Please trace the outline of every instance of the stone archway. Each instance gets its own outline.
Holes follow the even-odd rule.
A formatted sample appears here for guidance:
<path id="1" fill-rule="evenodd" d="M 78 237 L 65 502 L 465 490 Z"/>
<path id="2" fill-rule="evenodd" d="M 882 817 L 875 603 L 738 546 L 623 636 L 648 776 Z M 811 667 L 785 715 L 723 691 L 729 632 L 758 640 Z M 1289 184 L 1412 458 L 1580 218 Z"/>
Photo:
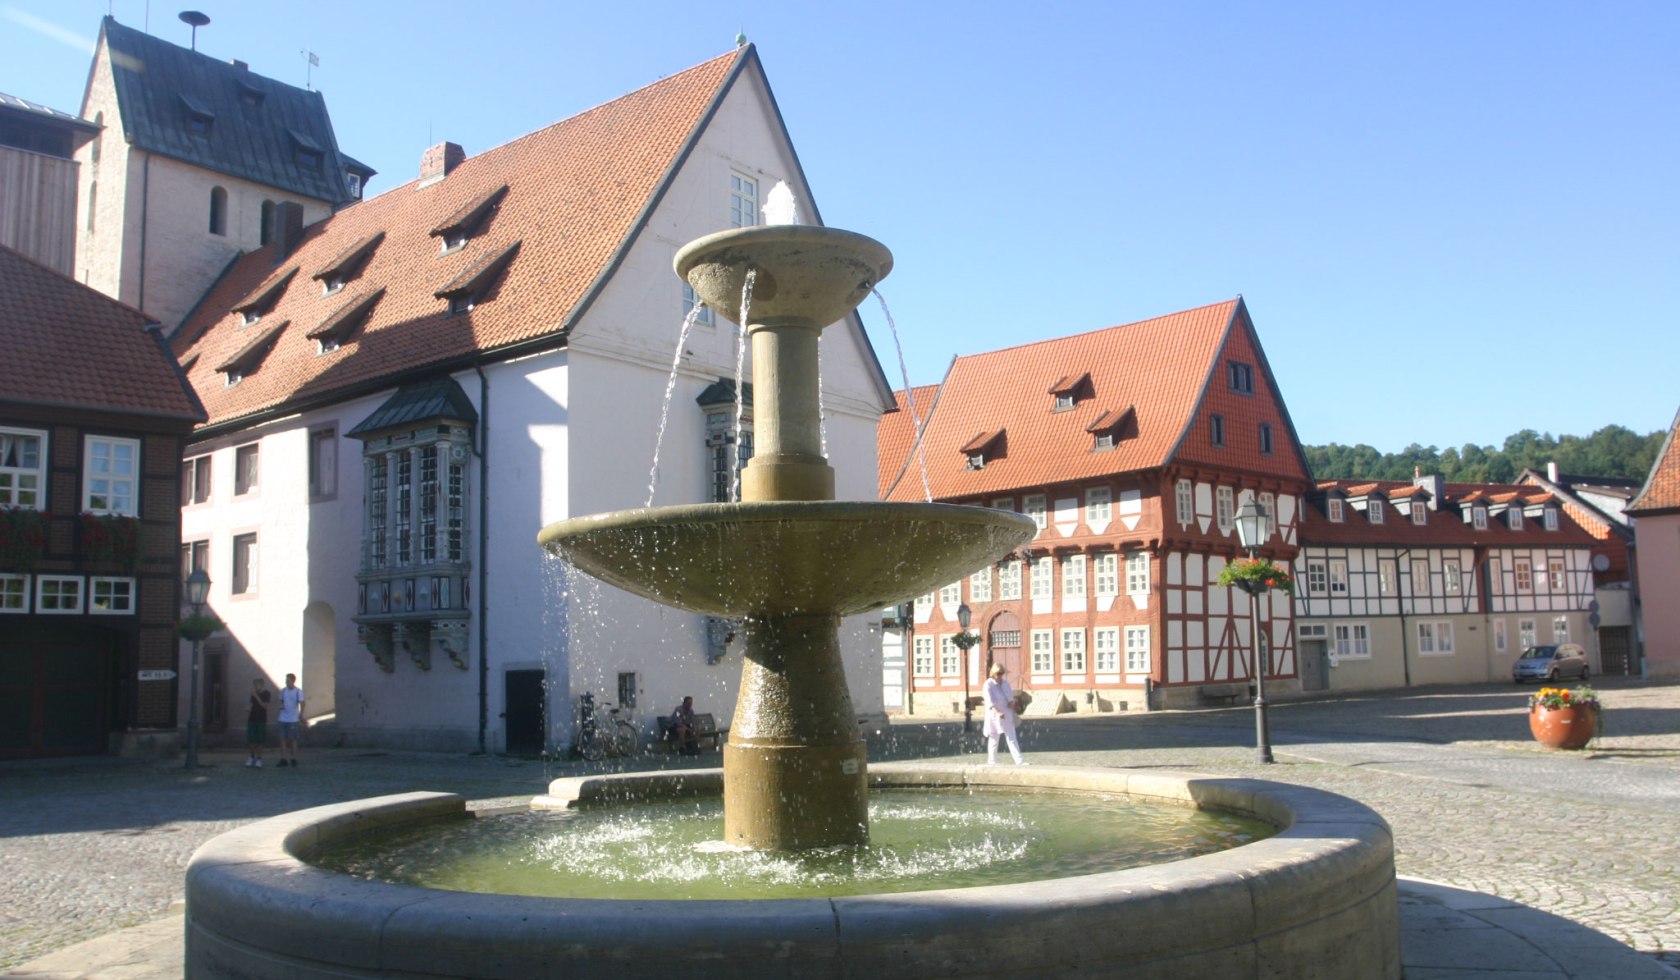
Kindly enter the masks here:
<path id="1" fill-rule="evenodd" d="M 993 662 L 1001 662 L 1011 678 L 1020 678 L 1024 676 L 1024 666 L 1022 658 L 1022 630 L 1019 618 L 1013 612 L 1003 611 L 994 616 L 987 625 L 986 644 L 987 655 L 981 671 L 983 678 Z"/>

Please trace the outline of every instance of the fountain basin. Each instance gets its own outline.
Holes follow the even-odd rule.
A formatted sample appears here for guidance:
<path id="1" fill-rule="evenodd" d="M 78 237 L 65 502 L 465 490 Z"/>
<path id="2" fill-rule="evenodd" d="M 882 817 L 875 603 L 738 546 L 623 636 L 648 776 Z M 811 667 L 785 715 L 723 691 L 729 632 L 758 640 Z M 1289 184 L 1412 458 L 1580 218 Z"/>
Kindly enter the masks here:
<path id="1" fill-rule="evenodd" d="M 848 315 L 893 268 L 892 254 L 883 244 L 858 233 L 823 226 L 767 225 L 724 230 L 692 241 L 678 251 L 673 264 L 678 276 L 688 282 L 706 304 L 738 324 L 743 287 L 748 271 L 756 270 L 751 297 L 752 322 L 759 324 L 795 322 L 819 329 Z"/>
<path id="2" fill-rule="evenodd" d="M 585 572 L 632 593 L 688 611 L 732 618 L 794 613 L 850 615 L 876 610 L 950 583 L 1030 540 L 1037 531 L 1032 519 L 1007 511 L 951 504 L 848 501 L 805 501 L 683 505 L 627 510 L 570 519 L 546 526 L 537 537 L 541 545 Z"/>
<path id="3" fill-rule="evenodd" d="M 945 787 L 997 786 L 1037 792 L 1125 794 L 1254 816 L 1281 828 L 1277 835 L 1236 849 L 1156 866 L 1013 885 L 846 898 L 676 902 L 551 899 L 461 893 L 362 880 L 312 867 L 301 859 L 329 841 L 383 827 L 469 818 L 462 797 L 420 792 L 322 807 L 257 822 L 211 840 L 194 855 L 187 872 L 186 957 L 188 975 L 266 977 L 526 977 L 579 975 L 725 977 L 768 974 L 806 977 L 1124 975 L 1159 978 L 1293 976 L 1399 978 L 1398 911 L 1391 831 L 1379 815 L 1356 801 L 1308 788 L 1265 781 L 1114 769 L 897 763 L 870 766 L 871 785 Z M 557 779 L 541 806 L 719 793 L 723 774 L 711 770 Z"/>

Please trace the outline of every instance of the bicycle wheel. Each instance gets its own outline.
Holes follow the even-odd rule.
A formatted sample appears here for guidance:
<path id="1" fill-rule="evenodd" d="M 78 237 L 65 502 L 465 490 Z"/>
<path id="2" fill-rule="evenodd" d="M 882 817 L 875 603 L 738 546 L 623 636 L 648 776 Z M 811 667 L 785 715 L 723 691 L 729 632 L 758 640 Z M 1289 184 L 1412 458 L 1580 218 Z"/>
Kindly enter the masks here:
<path id="1" fill-rule="evenodd" d="M 579 751 L 583 758 L 593 762 L 602 760 L 606 756 L 608 747 L 606 739 L 598 729 L 580 735 Z"/>
<path id="2" fill-rule="evenodd" d="M 638 729 L 629 722 L 621 719 L 616 722 L 613 731 L 613 753 L 619 757 L 628 757 L 636 754 L 640 743 L 640 737 Z"/>

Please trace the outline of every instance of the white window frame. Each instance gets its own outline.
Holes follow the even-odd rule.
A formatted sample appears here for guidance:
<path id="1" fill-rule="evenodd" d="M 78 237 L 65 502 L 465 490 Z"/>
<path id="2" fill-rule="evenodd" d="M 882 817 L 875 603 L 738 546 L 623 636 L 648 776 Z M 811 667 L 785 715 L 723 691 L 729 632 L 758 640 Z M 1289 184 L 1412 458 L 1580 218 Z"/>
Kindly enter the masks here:
<path id="1" fill-rule="evenodd" d="M 1531 559 L 1519 557 L 1513 559 L 1513 573 L 1516 592 L 1528 593 L 1533 591 L 1533 572 Z"/>
<path id="2" fill-rule="evenodd" d="M 1431 571 L 1429 559 L 1425 558 L 1415 558 L 1410 562 L 1411 592 L 1413 596 L 1427 597 L 1432 595 Z"/>
<path id="3" fill-rule="evenodd" d="M 1126 552 L 1126 591 L 1129 596 L 1146 595 L 1151 591 L 1150 556 L 1145 550 Z"/>
<path id="4" fill-rule="evenodd" d="M 213 493 L 213 455 L 207 453 L 190 457 L 183 461 L 182 472 L 182 491 L 185 498 L 183 507 L 202 505 L 210 501 Z"/>
<path id="5" fill-rule="evenodd" d="M 233 535 L 230 553 L 232 564 L 230 579 L 230 595 L 255 595 L 258 590 L 258 578 L 259 540 L 256 532 L 245 532 Z"/>
<path id="6" fill-rule="evenodd" d="M 1085 492 L 1086 516 L 1086 524 L 1091 527 L 1112 522 L 1112 491 L 1110 487 L 1088 487 Z"/>
<path id="7" fill-rule="evenodd" d="M 1023 513 L 1032 519 L 1038 529 L 1042 531 L 1048 526 L 1047 499 L 1043 494 L 1024 495 L 1023 502 Z"/>
<path id="8" fill-rule="evenodd" d="M 1328 581 L 1329 593 L 1333 596 L 1347 596 L 1349 592 L 1348 571 L 1348 562 L 1343 559 L 1333 559 L 1328 561 Z"/>
<path id="9" fill-rule="evenodd" d="M 31 610 L 31 576 L 13 573 L 0 573 L 0 614 L 28 614 Z"/>
<path id="10" fill-rule="evenodd" d="M 1525 650 L 1537 644 L 1537 619 L 1519 619 L 1519 640 L 1520 648 Z"/>
<path id="11" fill-rule="evenodd" d="M 1033 561 L 1030 586 L 1030 598 L 1035 599 L 1048 599 L 1053 597 L 1054 558 L 1050 556 L 1043 556 Z"/>
<path id="12" fill-rule="evenodd" d="M 934 652 L 934 638 L 930 636 L 917 636 L 913 638 L 912 659 L 912 666 L 913 676 L 930 678 L 934 676 L 935 657 Z"/>
<path id="13" fill-rule="evenodd" d="M 944 634 L 939 637 L 940 648 L 939 659 L 939 675 L 943 678 L 956 678 L 961 676 L 961 660 L 960 651 L 955 642 L 955 634 Z"/>
<path id="14" fill-rule="evenodd" d="M 49 448 L 49 433 L 45 431 L 5 426 L 0 428 L 0 437 L 26 437 L 36 440 L 36 465 L 32 467 L 17 465 L 0 465 L 0 506 L 37 510 L 41 510 L 47 498 L 47 480 L 50 459 Z"/>
<path id="15" fill-rule="evenodd" d="M 1543 512 L 1543 526 L 1546 531 L 1557 531 L 1559 526 L 1557 511 L 1553 508 L 1546 508 Z"/>
<path id="16" fill-rule="evenodd" d="M 913 612 L 918 619 L 925 619 L 932 609 L 934 602 L 934 594 L 930 592 L 917 596 L 913 601 Z"/>
<path id="17" fill-rule="evenodd" d="M 1569 621 L 1567 617 L 1559 615 L 1554 618 L 1552 624 L 1552 634 L 1553 642 L 1558 644 L 1571 642 L 1570 637 Z"/>
<path id="18" fill-rule="evenodd" d="M 1093 628 L 1092 648 L 1094 672 L 1098 674 L 1113 674 L 1119 672 L 1121 663 L 1120 650 L 1120 628 L 1113 626 Z"/>
<path id="19" fill-rule="evenodd" d="M 1509 529 L 1515 531 L 1519 531 L 1523 529 L 1523 515 L 1521 509 L 1511 508 L 1508 512 L 1508 521 Z"/>
<path id="20" fill-rule="evenodd" d="M 682 314 L 685 320 L 698 306 L 699 312 L 694 315 L 693 324 L 710 327 L 715 326 L 715 318 L 713 310 L 701 302 L 691 285 L 684 281 L 681 286 L 681 304 Z"/>
<path id="21" fill-rule="evenodd" d="M 102 515 L 138 516 L 142 443 L 135 439 L 90 434 L 86 438 L 83 457 L 82 511 Z M 128 449 L 127 472 L 121 472 L 120 452 Z M 103 504 L 95 507 L 95 500 L 104 500 Z"/>
<path id="22" fill-rule="evenodd" d="M 1506 618 L 1501 617 L 1493 619 L 1494 641 L 1495 652 L 1506 652 L 1508 648 L 1507 623 Z"/>
<path id="23" fill-rule="evenodd" d="M 1235 493 L 1233 488 L 1228 486 L 1221 486 L 1216 488 L 1216 519 L 1217 525 L 1222 532 L 1229 533 L 1233 526 L 1235 503 Z"/>
<path id="24" fill-rule="evenodd" d="M 1549 558 L 1547 565 L 1549 590 L 1553 592 L 1564 592 L 1567 588 L 1567 562 L 1561 558 Z"/>
<path id="25" fill-rule="evenodd" d="M 993 571 L 992 566 L 988 565 L 972 574 L 969 579 L 969 592 L 971 601 L 978 603 L 992 602 L 993 592 L 992 575 Z"/>
<path id="26" fill-rule="evenodd" d="M 1094 592 L 1099 597 L 1112 597 L 1118 595 L 1118 555 L 1114 552 L 1105 552 L 1094 555 L 1093 564 Z"/>
<path id="27" fill-rule="evenodd" d="M 1344 523 L 1344 509 L 1343 502 L 1340 498 L 1332 497 L 1326 500 L 1326 507 L 1327 519 L 1333 523 Z"/>
<path id="28" fill-rule="evenodd" d="M 1181 526 L 1187 526 L 1193 522 L 1195 517 L 1194 508 L 1193 483 L 1188 479 L 1179 479 L 1175 487 L 1175 509 L 1178 522 Z"/>
<path id="29" fill-rule="evenodd" d="M 338 483 L 337 478 L 337 464 L 338 442 L 336 425 L 311 427 L 308 431 L 308 491 L 311 502 L 332 499 L 336 497 Z"/>
<path id="30" fill-rule="evenodd" d="M 1411 523 L 1416 526 L 1425 526 L 1427 523 L 1427 508 L 1421 501 L 1414 499 L 1410 505 L 1410 511 Z"/>
<path id="31" fill-rule="evenodd" d="M 1486 530 L 1488 526 L 1487 511 L 1485 507 L 1476 506 L 1472 508 L 1472 525 L 1475 530 Z"/>
<path id="32" fill-rule="evenodd" d="M 1375 498 L 1367 501 L 1367 507 L 1366 512 L 1369 523 L 1376 525 L 1385 524 L 1384 509 L 1383 503 Z"/>
<path id="33" fill-rule="evenodd" d="M 1351 659 L 1371 659 L 1371 650 L 1369 624 L 1361 622 L 1335 623 L 1332 628 L 1334 637 L 1332 647 L 1335 656 L 1338 660 Z"/>
<path id="34" fill-rule="evenodd" d="M 1036 675 L 1048 675 L 1054 672 L 1054 631 L 1049 629 L 1032 629 L 1030 635 L 1030 672 Z"/>
<path id="35" fill-rule="evenodd" d="M 137 611 L 137 580 L 132 577 L 118 577 L 96 576 L 89 579 L 87 593 L 87 612 L 93 615 L 134 615 Z M 102 586 L 108 591 L 106 607 L 100 608 Z M 121 594 L 116 590 L 120 588 L 124 590 Z"/>
<path id="36" fill-rule="evenodd" d="M 260 442 L 251 442 L 234 448 L 234 493 L 236 497 L 249 495 L 260 490 L 260 475 L 261 461 Z"/>
<path id="37" fill-rule="evenodd" d="M 1062 596 L 1070 598 L 1084 598 L 1087 593 L 1086 556 L 1082 554 L 1071 554 L 1062 560 Z"/>
<path id="38" fill-rule="evenodd" d="M 962 604 L 962 596 L 961 579 L 942 587 L 939 593 L 939 603 L 943 606 L 956 606 Z"/>
<path id="39" fill-rule="evenodd" d="M 1088 663 L 1085 631 L 1082 627 L 1060 629 L 1061 674 L 1065 677 L 1085 677 Z"/>
<path id="40" fill-rule="evenodd" d="M 998 597 L 1000 601 L 1018 600 L 1022 598 L 1022 562 L 1018 560 L 1012 560 L 1002 564 L 999 568 L 999 580 Z"/>
<path id="41" fill-rule="evenodd" d="M 759 202 L 759 183 L 756 178 L 737 170 L 731 170 L 730 176 L 729 195 L 730 226 L 735 228 L 756 226 L 760 223 Z"/>
<path id="42" fill-rule="evenodd" d="M 34 585 L 35 613 L 46 615 L 78 615 L 83 612 L 86 595 L 85 580 L 80 576 L 48 575 L 36 575 Z M 71 601 L 70 605 L 65 604 L 67 595 Z"/>
<path id="43" fill-rule="evenodd" d="M 1310 559 L 1307 563 L 1307 572 L 1306 579 L 1308 595 L 1328 595 L 1328 562 L 1323 559 Z"/>
<path id="44" fill-rule="evenodd" d="M 1398 592 L 1398 572 L 1397 559 L 1389 558 L 1384 558 L 1378 560 L 1378 576 L 1379 594 L 1383 596 L 1395 596 Z"/>
<path id="45" fill-rule="evenodd" d="M 1128 673 L 1146 673 L 1151 669 L 1152 653 L 1150 638 L 1151 628 L 1146 625 L 1129 625 L 1124 628 L 1125 638 L 1125 664 Z"/>

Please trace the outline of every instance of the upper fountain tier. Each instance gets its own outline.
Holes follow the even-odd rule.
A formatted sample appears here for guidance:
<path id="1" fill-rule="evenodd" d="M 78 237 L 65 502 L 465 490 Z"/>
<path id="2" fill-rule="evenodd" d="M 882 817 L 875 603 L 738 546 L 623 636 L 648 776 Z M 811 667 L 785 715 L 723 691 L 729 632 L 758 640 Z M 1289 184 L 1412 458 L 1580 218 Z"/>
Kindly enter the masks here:
<path id="1" fill-rule="evenodd" d="M 796 324 L 819 328 L 835 322 L 851 312 L 892 269 L 892 256 L 885 246 L 862 234 L 819 226 L 767 225 L 720 232 L 694 240 L 677 252 L 674 265 L 678 275 L 688 282 L 705 304 L 739 324 L 744 281 L 749 269 L 757 270 L 750 297 L 750 316 L 753 324 Z"/>

